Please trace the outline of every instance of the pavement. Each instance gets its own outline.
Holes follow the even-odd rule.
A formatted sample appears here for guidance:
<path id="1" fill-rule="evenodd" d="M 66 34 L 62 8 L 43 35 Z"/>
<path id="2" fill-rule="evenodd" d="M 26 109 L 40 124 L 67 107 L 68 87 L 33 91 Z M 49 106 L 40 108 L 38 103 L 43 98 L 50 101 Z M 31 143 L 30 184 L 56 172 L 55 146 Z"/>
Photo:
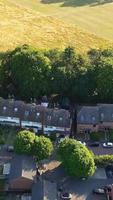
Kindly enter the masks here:
<path id="1" fill-rule="evenodd" d="M 43 181 L 43 185 L 44 195 L 43 200 L 57 200 L 57 184 L 54 182 L 49 181 L 45 180 Z"/>

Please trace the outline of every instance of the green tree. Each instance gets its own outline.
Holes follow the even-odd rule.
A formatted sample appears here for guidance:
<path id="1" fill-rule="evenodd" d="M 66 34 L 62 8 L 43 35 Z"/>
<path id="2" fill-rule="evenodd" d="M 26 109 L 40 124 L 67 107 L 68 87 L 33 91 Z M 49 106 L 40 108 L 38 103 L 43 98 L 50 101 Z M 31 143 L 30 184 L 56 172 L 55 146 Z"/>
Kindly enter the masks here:
<path id="1" fill-rule="evenodd" d="M 75 140 L 73 139 L 65 139 L 64 141 L 59 144 L 58 151 L 58 155 L 61 161 L 67 172 L 70 176 L 74 176 L 79 178 L 92 176 L 94 173 L 96 168 L 95 166 L 94 159 L 92 155 L 86 147 Z"/>
<path id="2" fill-rule="evenodd" d="M 31 154 L 32 150 L 32 146 L 34 142 L 35 138 L 35 134 L 29 131 L 25 130 L 24 131 L 20 131 L 17 135 L 14 143 L 14 148 L 16 153 L 22 154 L 26 153 L 24 154 Z"/>
<path id="3" fill-rule="evenodd" d="M 38 162 L 39 162 L 44 159 L 47 159 L 51 154 L 53 150 L 53 146 L 51 141 L 50 139 L 43 136 L 37 137 L 39 136 L 36 136 L 32 147 L 32 154 L 36 157 Z"/>
<path id="4" fill-rule="evenodd" d="M 48 95 L 49 91 L 48 80 L 49 80 L 50 66 L 50 61 L 42 52 L 37 50 L 32 47 L 27 45 L 23 45 L 23 46 L 17 48 L 8 54 L 3 60 L 1 65 L 2 83 L 3 90 L 8 94 L 13 94 L 17 97 L 23 99 L 29 99 L 32 97 L 36 98 L 39 96 L 46 94 Z"/>

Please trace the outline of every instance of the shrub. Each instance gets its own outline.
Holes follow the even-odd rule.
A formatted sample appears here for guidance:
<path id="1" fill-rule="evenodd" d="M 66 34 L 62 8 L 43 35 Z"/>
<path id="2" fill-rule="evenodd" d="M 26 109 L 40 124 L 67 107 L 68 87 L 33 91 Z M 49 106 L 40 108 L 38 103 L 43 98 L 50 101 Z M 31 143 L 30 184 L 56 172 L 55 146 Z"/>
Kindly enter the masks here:
<path id="1" fill-rule="evenodd" d="M 6 144 L 5 143 L 5 139 L 2 134 L 1 136 L 0 134 L 0 145 Z"/>
<path id="2" fill-rule="evenodd" d="M 16 152 L 22 154 L 20 153 L 25 154 L 23 153 L 27 154 L 31 154 L 32 148 L 33 143 L 35 138 L 35 134 L 29 131 L 23 130 L 25 131 L 20 131 L 17 135 L 14 143 L 14 147 Z"/>
<path id="3" fill-rule="evenodd" d="M 100 141 L 101 137 L 100 133 L 98 132 L 94 132 L 90 133 L 90 140 L 95 141 Z"/>
<path id="4" fill-rule="evenodd" d="M 51 154 L 53 150 L 53 146 L 51 141 L 50 139 L 45 137 L 46 136 L 39 136 L 41 137 L 36 136 L 34 142 L 32 146 L 32 153 L 36 158 L 38 162 L 39 162 L 44 159 L 48 158 Z"/>
<path id="5" fill-rule="evenodd" d="M 97 167 L 105 167 L 109 164 L 113 164 L 113 155 L 98 155 L 100 156 L 95 156 L 94 159 L 95 163 Z"/>
<path id="6" fill-rule="evenodd" d="M 92 176 L 94 173 L 96 168 L 95 165 L 93 156 L 87 148 L 82 144 L 81 144 L 78 142 L 76 140 L 67 138 L 62 142 L 59 144 L 57 153 L 58 153 L 59 158 L 64 166 L 67 172 L 70 176 L 74 176 L 79 178 Z"/>
<path id="7" fill-rule="evenodd" d="M 52 142 L 55 142 L 56 140 L 56 133 L 53 132 L 52 134 L 51 132 L 49 137 Z"/>
<path id="8" fill-rule="evenodd" d="M 113 141 L 113 130 L 111 130 L 109 134 L 109 139 L 112 143 Z"/>

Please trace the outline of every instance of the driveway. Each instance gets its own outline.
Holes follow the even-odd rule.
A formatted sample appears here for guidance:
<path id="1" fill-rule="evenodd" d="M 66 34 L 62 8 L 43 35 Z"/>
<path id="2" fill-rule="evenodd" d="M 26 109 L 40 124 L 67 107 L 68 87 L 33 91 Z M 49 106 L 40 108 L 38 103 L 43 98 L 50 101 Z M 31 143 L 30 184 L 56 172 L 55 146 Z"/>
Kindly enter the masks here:
<path id="1" fill-rule="evenodd" d="M 92 191 L 94 188 L 101 187 L 107 184 L 113 183 L 113 181 L 111 180 L 105 179 L 107 180 L 101 179 L 91 179 L 84 181 L 79 181 L 72 179 L 71 179 L 64 183 L 64 185 L 66 190 L 73 194 L 73 196 L 72 200 L 104 200 L 105 197 L 100 195 L 96 195 L 92 194 Z"/>

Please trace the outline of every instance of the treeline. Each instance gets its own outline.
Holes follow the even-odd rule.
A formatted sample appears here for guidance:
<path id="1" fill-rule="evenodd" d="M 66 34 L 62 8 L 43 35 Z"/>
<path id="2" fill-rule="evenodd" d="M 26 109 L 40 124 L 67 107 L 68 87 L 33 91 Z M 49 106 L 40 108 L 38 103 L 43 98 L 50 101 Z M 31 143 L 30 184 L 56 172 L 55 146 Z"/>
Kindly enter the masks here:
<path id="1" fill-rule="evenodd" d="M 84 103 L 93 103 L 100 102 L 113 103 L 113 49 L 101 49 L 97 50 L 92 48 L 86 55 L 79 55 L 73 47 L 68 47 L 61 51 L 57 49 L 47 50 L 44 51 L 35 49 L 33 47 L 26 45 L 22 46 L 18 47 L 12 51 L 6 53 L 1 56 L 0 69 L 0 96 L 7 98 L 12 95 L 17 99 L 22 99 L 28 101 L 32 98 L 38 98 L 44 95 L 50 96 L 53 94 L 58 94 L 61 96 L 68 98 L 71 102 Z"/>

